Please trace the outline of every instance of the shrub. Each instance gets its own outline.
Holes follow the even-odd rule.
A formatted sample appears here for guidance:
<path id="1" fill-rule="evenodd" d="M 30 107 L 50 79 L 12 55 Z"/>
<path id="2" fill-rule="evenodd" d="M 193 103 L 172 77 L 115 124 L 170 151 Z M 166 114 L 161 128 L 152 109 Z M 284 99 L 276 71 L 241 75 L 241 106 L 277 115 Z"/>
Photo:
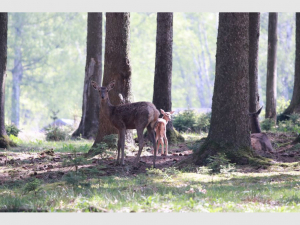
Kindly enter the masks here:
<path id="1" fill-rule="evenodd" d="M 16 127 L 16 125 L 12 124 L 8 125 L 5 125 L 6 132 L 8 136 L 13 135 L 14 135 L 16 138 L 21 130 Z"/>
<path id="2" fill-rule="evenodd" d="M 211 173 L 219 173 L 224 170 L 230 170 L 230 171 L 234 169 L 235 168 L 234 164 L 230 163 L 230 161 L 227 157 L 225 153 L 218 153 L 218 154 L 214 156 L 210 156 L 207 160 L 208 161 L 207 165 L 208 169 L 211 169 Z"/>
<path id="3" fill-rule="evenodd" d="M 262 130 L 270 131 L 274 126 L 275 124 L 273 119 L 268 118 L 264 120 L 260 123 Z"/>
<path id="4" fill-rule="evenodd" d="M 174 116 L 173 123 L 174 128 L 179 131 L 185 132 L 189 130 L 195 132 L 202 132 L 200 131 L 208 132 L 210 125 L 210 123 L 211 113 L 201 114 L 197 114 L 195 111 L 191 110 L 186 110 Z"/>
<path id="5" fill-rule="evenodd" d="M 54 126 L 53 128 L 52 126 L 47 128 L 46 129 L 46 140 L 49 141 L 60 141 L 65 140 L 69 138 L 70 138 L 70 136 L 69 134 L 71 130 L 71 128 L 67 126 L 62 127 L 58 127 Z"/>

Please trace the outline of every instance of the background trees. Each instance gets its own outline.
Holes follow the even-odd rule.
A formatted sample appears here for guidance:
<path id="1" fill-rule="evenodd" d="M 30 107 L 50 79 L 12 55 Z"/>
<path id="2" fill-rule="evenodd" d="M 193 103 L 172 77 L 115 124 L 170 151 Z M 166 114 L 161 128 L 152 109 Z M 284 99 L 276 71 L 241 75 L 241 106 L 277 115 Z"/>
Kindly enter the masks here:
<path id="1" fill-rule="evenodd" d="M 259 106 L 259 102 L 258 83 L 258 49 L 259 45 L 260 27 L 260 13 L 249 13 L 249 96 L 249 112 L 255 112 L 258 110 Z"/>
<path id="2" fill-rule="evenodd" d="M 216 63 L 216 74 L 212 106 L 212 111 L 211 124 L 208 136 L 205 143 L 201 148 L 198 154 L 198 158 L 197 162 L 201 164 L 207 157 L 223 151 L 233 161 L 239 163 L 245 163 L 244 158 L 239 156 L 241 149 L 250 149 L 250 134 L 248 114 L 249 104 L 249 26 L 249 13 L 219 13 L 219 24 L 217 44 Z"/>
<path id="3" fill-rule="evenodd" d="M 84 83 L 83 92 L 82 115 L 81 120 L 79 126 L 72 136 L 77 136 L 81 135 L 85 138 L 94 138 L 97 133 L 99 121 L 100 103 L 99 93 L 95 92 L 90 84 L 91 80 L 95 81 L 100 87 L 102 82 L 102 13 L 88 13 L 87 30 L 87 51 Z"/>
<path id="4" fill-rule="evenodd" d="M 86 61 L 87 13 L 22 13 L 27 25 L 23 27 L 22 38 L 22 55 L 23 75 L 20 84 L 20 128 L 24 130 L 38 130 L 51 122 L 51 111 L 60 110 L 57 117 L 62 118 L 76 119 L 79 123 L 81 117 L 84 70 Z M 218 21 L 218 13 L 174 13 L 173 24 L 172 101 L 172 108 L 202 107 L 207 108 L 211 107 L 211 103 L 215 73 L 215 58 Z M 153 92 L 155 61 L 156 23 L 156 13 L 131 13 L 130 20 L 131 25 L 130 29 L 131 35 L 130 41 L 131 49 L 132 82 L 132 94 L 135 101 L 151 101 L 153 97 Z M 289 100 L 292 96 L 295 65 L 295 13 L 278 13 L 278 37 L 277 62 L 278 76 L 277 89 L 278 95 L 277 102 L 281 103 Z M 258 89 L 261 105 L 266 105 L 266 91 L 268 23 L 268 13 L 260 13 L 260 29 L 258 75 Z M 15 13 L 8 13 L 8 54 L 5 110 L 7 123 L 12 122 L 12 70 L 14 66 L 15 50 L 15 33 L 13 17 Z M 48 54 L 40 62 L 27 67 L 28 61 L 29 64 L 45 52 Z"/>
<path id="5" fill-rule="evenodd" d="M 276 109 L 277 87 L 277 54 L 276 56 L 277 50 L 277 29 L 278 13 L 269 13 L 268 39 L 268 54 L 267 73 L 267 77 L 266 98 L 266 111 L 265 118 L 270 118 L 274 120 L 276 123 Z"/>
<path id="6" fill-rule="evenodd" d="M 110 100 L 113 105 L 117 105 L 121 103 L 121 100 L 118 94 L 122 94 L 125 103 L 131 102 L 131 69 L 129 55 L 130 14 L 128 13 L 106 13 L 106 26 L 105 49 L 105 55 L 104 70 L 103 81 L 102 86 L 107 86 L 111 80 L 116 80 L 114 89 L 109 92 L 109 96 Z M 101 110 L 102 107 L 100 106 L 99 126 L 97 135 L 93 146 L 102 141 L 104 136 L 112 134 L 118 134 L 118 131 L 110 122 L 104 115 L 104 114 Z M 130 131 L 127 131 L 127 141 L 132 142 L 132 135 Z"/>

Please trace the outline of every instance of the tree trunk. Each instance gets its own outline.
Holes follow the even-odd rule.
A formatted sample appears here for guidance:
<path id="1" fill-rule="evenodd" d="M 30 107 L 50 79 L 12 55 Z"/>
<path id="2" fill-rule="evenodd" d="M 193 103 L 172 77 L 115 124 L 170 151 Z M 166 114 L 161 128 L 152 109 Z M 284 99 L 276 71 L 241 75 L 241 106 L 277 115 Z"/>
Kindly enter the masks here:
<path id="1" fill-rule="evenodd" d="M 249 18 L 249 13 L 219 13 L 219 23 L 217 43 L 216 66 L 216 71 L 212 107 L 212 114 L 209 135 L 197 154 L 196 164 L 204 164 L 207 158 L 220 152 L 224 152 L 231 161 L 241 164 L 247 163 L 247 157 L 242 157 L 241 152 L 246 151 L 250 151 L 250 133 L 248 113 L 249 107 Z"/>
<path id="2" fill-rule="evenodd" d="M 276 89 L 277 85 L 276 86 L 277 78 L 277 60 L 276 56 L 277 48 L 277 27 L 278 13 L 269 13 L 268 37 L 268 50 L 267 71 L 267 75 L 266 96 L 266 111 L 265 118 L 269 118 L 273 119 L 276 124 L 276 103 L 277 91 Z"/>
<path id="3" fill-rule="evenodd" d="M 293 94 L 292 97 L 289 107 L 285 110 L 283 114 L 287 114 L 289 115 L 293 113 L 300 113 L 300 13 L 296 13 L 296 37 L 295 64 L 294 84 Z"/>
<path id="4" fill-rule="evenodd" d="M 249 92 L 250 96 L 249 101 L 249 112 L 256 112 L 259 108 L 259 103 L 258 82 L 258 51 L 259 47 L 260 25 L 260 13 L 249 13 Z"/>
<path id="5" fill-rule="evenodd" d="M 159 111 L 162 109 L 167 112 L 172 111 L 172 101 L 171 97 L 172 81 L 172 55 L 173 33 L 173 13 L 157 13 L 157 26 L 156 47 L 155 70 L 154 82 L 153 103 Z M 169 121 L 167 125 L 167 136 L 169 143 L 176 143 L 179 136 L 179 133 L 175 130 L 173 126 L 172 121 Z"/>
<path id="6" fill-rule="evenodd" d="M 13 82 L 12 87 L 12 102 L 11 121 L 12 123 L 19 127 L 20 119 L 20 87 L 23 75 L 22 57 L 21 48 L 20 46 L 16 46 L 14 53 L 14 67 L 12 71 Z"/>
<path id="7" fill-rule="evenodd" d="M 93 88 L 90 83 L 92 79 L 94 81 L 101 87 L 102 77 L 102 13 L 88 13 L 87 32 L 87 51 L 84 83 L 83 94 L 82 117 L 78 129 L 74 132 L 72 136 L 74 137 L 82 135 L 82 137 L 88 139 L 95 138 L 98 129 L 100 108 L 100 101 L 99 94 L 95 92 Z"/>
<path id="8" fill-rule="evenodd" d="M 6 74 L 7 54 L 7 31 L 8 17 L 7 13 L 0 13 L 0 80 L 1 84 L 0 97 L 0 148 L 5 148 L 9 147 L 9 140 L 6 133 L 5 126 L 5 82 Z"/>
<path id="9" fill-rule="evenodd" d="M 110 101 L 113 105 L 117 105 L 121 103 L 121 100 L 118 94 L 122 94 L 125 103 L 130 103 L 132 98 L 131 87 L 131 69 L 129 57 L 129 49 L 130 19 L 130 13 L 106 13 L 106 26 L 105 49 L 105 56 L 104 69 L 103 82 L 102 86 L 107 86 L 110 81 L 115 80 L 115 85 L 114 89 L 109 92 Z M 112 134 L 118 134 L 118 130 L 112 125 L 108 119 L 104 116 L 104 112 L 102 112 L 102 106 L 100 106 L 99 126 L 98 131 L 93 147 L 96 147 L 98 143 L 103 142 L 104 136 Z M 127 130 L 126 135 L 126 141 L 132 143 L 133 143 L 132 134 L 131 130 Z"/>

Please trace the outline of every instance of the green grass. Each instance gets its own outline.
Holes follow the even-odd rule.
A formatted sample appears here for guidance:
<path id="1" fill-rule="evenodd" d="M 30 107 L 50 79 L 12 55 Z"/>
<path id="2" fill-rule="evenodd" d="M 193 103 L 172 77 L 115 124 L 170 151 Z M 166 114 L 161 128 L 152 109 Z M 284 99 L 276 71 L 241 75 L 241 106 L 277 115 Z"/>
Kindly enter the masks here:
<path id="1" fill-rule="evenodd" d="M 20 209 L 29 209 L 35 211 L 41 210 L 54 212 L 95 211 L 124 212 L 300 212 L 300 198 L 299 194 L 300 184 L 300 172 L 293 172 L 245 173 L 235 173 L 229 176 L 221 175 L 216 175 L 212 176 L 194 173 L 184 173 L 173 169 L 166 172 L 155 170 L 151 170 L 146 174 L 141 174 L 134 176 L 107 176 L 84 180 L 82 184 L 74 185 L 68 184 L 64 181 L 49 184 L 45 183 L 41 184 L 41 188 L 37 193 L 31 192 L 24 194 L 22 186 L 0 186 L 0 209 L 9 209 L 9 211 L 17 211 Z M 83 185 L 87 183 L 91 185 Z"/>

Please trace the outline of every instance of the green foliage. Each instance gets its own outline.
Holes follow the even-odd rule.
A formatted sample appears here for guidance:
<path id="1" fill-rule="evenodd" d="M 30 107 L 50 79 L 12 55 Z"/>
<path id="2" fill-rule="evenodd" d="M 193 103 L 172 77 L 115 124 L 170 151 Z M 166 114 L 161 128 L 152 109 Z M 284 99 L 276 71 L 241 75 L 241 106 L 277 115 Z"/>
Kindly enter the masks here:
<path id="1" fill-rule="evenodd" d="M 8 136 L 13 135 L 14 135 L 16 138 L 21 130 L 17 128 L 17 126 L 13 124 L 7 125 L 9 124 L 5 125 L 6 132 Z"/>
<path id="2" fill-rule="evenodd" d="M 261 122 L 260 125 L 262 130 L 269 131 L 273 128 L 274 128 L 275 123 L 273 119 L 269 118 L 267 118 Z"/>
<path id="3" fill-rule="evenodd" d="M 277 98 L 276 108 L 276 112 L 278 115 L 283 113 L 286 108 L 287 110 L 287 108 L 290 104 L 290 100 L 286 100 L 283 96 L 279 96 L 281 97 Z"/>
<path id="4" fill-rule="evenodd" d="M 293 132 L 300 133 L 300 120 L 299 122 L 300 115 L 298 114 L 294 114 L 290 115 L 286 115 L 291 118 L 289 120 L 281 121 L 278 122 L 278 127 L 277 125 L 276 131 L 283 132 Z"/>
<path id="5" fill-rule="evenodd" d="M 42 183 L 41 182 L 39 179 L 33 179 L 33 180 L 25 184 L 23 191 L 25 194 L 31 192 L 32 190 L 35 194 L 35 196 L 37 192 L 41 190 L 41 188 L 40 188 Z"/>
<path id="6" fill-rule="evenodd" d="M 61 141 L 66 140 L 70 138 L 70 134 L 69 134 L 72 129 L 71 127 L 67 126 L 58 127 L 56 126 L 51 126 L 47 128 L 46 129 L 46 133 L 45 131 L 46 136 L 46 140 L 49 141 Z"/>
<path id="7" fill-rule="evenodd" d="M 196 132 L 202 132 L 200 131 L 208 132 L 210 125 L 210 123 L 211 113 L 201 114 L 197 114 L 195 111 L 191 110 L 186 110 L 174 116 L 173 123 L 173 125 L 178 131 L 183 132 L 189 131 Z"/>
<path id="8" fill-rule="evenodd" d="M 227 157 L 225 153 L 217 153 L 217 155 L 208 157 L 207 160 L 208 161 L 207 166 L 207 167 L 212 170 L 209 172 L 214 173 L 226 172 L 234 170 L 235 168 L 234 164 L 230 163 L 230 161 Z"/>
<path id="9" fill-rule="evenodd" d="M 110 134 L 112 135 L 107 135 L 103 137 L 103 142 L 105 142 L 107 146 L 107 148 L 114 149 L 118 148 L 117 147 L 118 141 L 118 135 L 114 134 Z"/>

